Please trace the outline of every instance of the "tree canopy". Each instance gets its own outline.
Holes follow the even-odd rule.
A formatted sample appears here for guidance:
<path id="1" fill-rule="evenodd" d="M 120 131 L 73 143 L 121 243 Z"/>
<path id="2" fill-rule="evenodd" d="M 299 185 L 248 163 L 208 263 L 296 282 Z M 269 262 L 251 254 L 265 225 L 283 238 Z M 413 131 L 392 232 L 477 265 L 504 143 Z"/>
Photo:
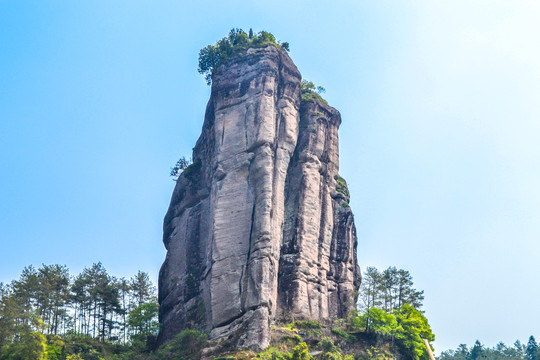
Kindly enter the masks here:
<path id="1" fill-rule="evenodd" d="M 459 345 L 457 349 L 444 351 L 440 353 L 439 360 L 479 360 L 483 359 L 488 360 L 523 360 L 538 359 L 539 354 L 534 336 L 531 336 L 527 345 L 522 344 L 518 339 L 512 346 L 508 346 L 501 342 L 491 348 L 485 346 L 478 340 L 476 340 L 472 347 L 469 349 L 466 344 Z"/>
<path id="2" fill-rule="evenodd" d="M 302 101 L 308 102 L 317 100 L 321 101 L 326 104 L 328 103 L 324 100 L 320 94 L 324 93 L 326 91 L 324 87 L 320 86 L 316 86 L 313 82 L 306 80 L 301 80 L 301 97 Z"/>
<path id="3" fill-rule="evenodd" d="M 130 279 L 118 278 L 110 275 L 101 263 L 96 263 L 74 276 L 70 275 L 67 267 L 59 265 L 44 265 L 37 269 L 31 266 L 24 268 L 19 278 L 6 285 L 0 284 L 0 360 L 32 360 L 39 359 L 56 360 L 73 359 L 96 360 L 100 358 L 98 354 L 108 342 L 127 346 L 128 340 L 141 342 L 143 348 L 154 343 L 159 329 L 157 318 L 158 308 L 155 288 L 147 274 L 141 271 Z M 97 352 L 94 357 L 92 351 Z"/>
<path id="4" fill-rule="evenodd" d="M 247 34 L 244 30 L 237 28 L 232 28 L 228 36 L 221 39 L 214 45 L 209 45 L 200 50 L 199 55 L 199 61 L 198 72 L 204 76 L 209 86 L 212 82 L 212 76 L 214 69 L 220 65 L 225 64 L 234 57 L 245 53 L 247 49 L 254 47 L 260 47 L 269 45 L 279 46 L 289 52 L 289 43 L 276 41 L 274 35 L 266 31 L 261 31 L 256 35 L 251 28 Z"/>
<path id="5" fill-rule="evenodd" d="M 374 267 L 368 267 L 364 274 L 360 291 L 360 306 L 362 309 L 379 308 L 388 311 L 398 308 L 406 304 L 408 304 L 418 310 L 422 308 L 422 303 L 424 298 L 423 291 L 419 291 L 413 288 L 413 282 L 412 277 L 408 271 L 391 267 L 381 272 Z"/>

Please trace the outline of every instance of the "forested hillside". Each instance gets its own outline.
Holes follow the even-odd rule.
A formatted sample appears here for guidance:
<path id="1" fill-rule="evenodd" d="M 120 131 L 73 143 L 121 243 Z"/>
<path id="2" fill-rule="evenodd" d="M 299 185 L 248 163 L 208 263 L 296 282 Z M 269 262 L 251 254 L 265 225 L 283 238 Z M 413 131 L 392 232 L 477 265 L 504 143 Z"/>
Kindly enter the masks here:
<path id="1" fill-rule="evenodd" d="M 97 263 L 75 275 L 70 274 L 67 267 L 59 265 L 44 265 L 38 269 L 31 266 L 25 268 L 18 279 L 6 285 L 0 283 L 0 359 L 80 359 L 98 359 L 108 352 L 122 353 L 128 350 L 128 345 L 142 351 L 153 347 L 159 328 L 157 319 L 158 309 L 155 286 L 151 282 L 147 273 L 140 271 L 130 279 L 118 278 L 109 274 L 101 263 Z"/>
<path id="2" fill-rule="evenodd" d="M 479 360 L 483 359 L 488 360 L 540 360 L 540 354 L 537 343 L 534 337 L 531 334 L 527 344 L 523 344 L 517 339 L 512 346 L 508 346 L 501 342 L 491 348 L 485 347 L 478 339 L 471 348 L 468 348 L 466 344 L 462 344 L 455 350 L 448 350 L 441 353 L 438 360 Z"/>
<path id="3" fill-rule="evenodd" d="M 272 327 L 272 341 L 270 347 L 261 353 L 248 351 L 236 352 L 227 342 L 213 343 L 206 335 L 194 330 L 185 330 L 161 348 L 155 349 L 155 341 L 159 330 L 155 289 L 147 274 L 140 271 L 130 279 L 118 278 L 109 274 L 100 262 L 73 276 L 64 265 L 44 265 L 37 269 L 31 266 L 24 269 L 18 279 L 0 287 L 0 360 L 54 360 L 189 359 L 200 359 L 205 348 L 214 349 L 206 354 L 208 359 L 390 359 L 394 357 L 405 359 L 428 359 L 422 339 L 434 340 L 434 336 L 422 311 L 423 292 L 414 289 L 410 272 L 392 267 L 381 272 L 374 268 L 367 268 L 359 299 L 359 309 L 346 318 L 329 323 L 323 323 L 296 318 L 293 314 L 276 322 Z"/>

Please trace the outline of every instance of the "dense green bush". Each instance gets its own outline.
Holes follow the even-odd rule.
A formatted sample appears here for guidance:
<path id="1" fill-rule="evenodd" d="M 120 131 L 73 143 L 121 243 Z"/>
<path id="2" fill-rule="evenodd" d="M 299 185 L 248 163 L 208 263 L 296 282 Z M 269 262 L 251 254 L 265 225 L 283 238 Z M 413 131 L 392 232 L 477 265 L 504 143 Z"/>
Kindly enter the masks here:
<path id="1" fill-rule="evenodd" d="M 18 340 L 3 346 L 0 350 L 0 360 L 45 360 L 47 345 L 46 337 L 42 333 L 35 331 L 23 332 Z"/>
<path id="2" fill-rule="evenodd" d="M 313 330 L 320 329 L 324 328 L 324 325 L 318 321 L 314 320 L 299 320 L 294 322 L 294 326 L 298 329 L 309 329 Z"/>
<path id="3" fill-rule="evenodd" d="M 161 348 L 156 351 L 156 358 L 159 360 L 180 360 L 199 359 L 202 349 L 208 344 L 207 335 L 195 330 L 184 330 L 178 334 Z"/>
<path id="4" fill-rule="evenodd" d="M 187 160 L 183 155 L 176 163 L 174 167 L 171 168 L 170 175 L 172 177 L 173 181 L 177 181 L 179 176 L 181 175 L 183 171 L 189 167 L 192 163 L 191 159 Z"/>
<path id="5" fill-rule="evenodd" d="M 327 104 L 326 100 L 323 99 L 320 94 L 326 91 L 322 86 L 316 86 L 313 82 L 306 80 L 302 80 L 301 85 L 301 97 L 302 101 L 307 102 L 313 102 L 317 100 Z"/>
<path id="6" fill-rule="evenodd" d="M 280 47 L 289 52 L 289 43 L 285 42 L 280 44 L 272 34 L 266 31 L 262 31 L 255 35 L 250 28 L 249 34 L 241 29 L 236 28 L 231 30 L 228 36 L 221 39 L 214 45 L 209 45 L 199 51 L 199 63 L 198 70 L 205 78 L 209 86 L 212 81 L 212 75 L 215 68 L 222 64 L 226 64 L 231 58 L 245 53 L 248 48 L 265 46 L 269 44 Z"/>
<path id="7" fill-rule="evenodd" d="M 293 349 L 292 360 L 310 360 L 313 358 L 312 357 L 309 353 L 309 349 L 306 343 L 302 342 L 299 344 Z"/>

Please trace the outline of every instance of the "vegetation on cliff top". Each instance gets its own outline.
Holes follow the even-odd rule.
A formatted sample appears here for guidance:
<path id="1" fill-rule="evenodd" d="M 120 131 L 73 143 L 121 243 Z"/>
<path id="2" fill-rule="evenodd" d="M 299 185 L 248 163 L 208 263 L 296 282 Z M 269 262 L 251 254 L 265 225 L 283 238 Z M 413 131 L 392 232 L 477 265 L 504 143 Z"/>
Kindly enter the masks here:
<path id="1" fill-rule="evenodd" d="M 262 31 L 255 35 L 251 28 L 247 34 L 244 30 L 237 28 L 232 28 L 228 36 L 221 39 L 214 45 L 209 45 L 200 50 L 198 61 L 198 72 L 204 76 L 209 86 L 212 82 L 213 71 L 220 65 L 225 64 L 230 60 L 235 57 L 246 53 L 247 49 L 255 47 L 260 47 L 268 45 L 272 45 L 283 48 L 284 50 L 289 51 L 289 43 L 277 41 L 274 35 L 266 31 Z M 301 93 L 302 101 L 308 102 L 318 100 L 327 104 L 326 100 L 323 99 L 320 94 L 326 92 L 322 86 L 316 86 L 312 81 L 303 80 L 301 83 Z"/>
<path id="2" fill-rule="evenodd" d="M 212 75 L 215 68 L 222 64 L 226 64 L 231 58 L 245 53 L 249 48 L 269 45 L 279 46 L 289 52 L 289 43 L 277 41 L 274 35 L 266 31 L 262 31 L 255 35 L 251 28 L 247 34 L 243 29 L 233 28 L 230 32 L 228 36 L 221 39 L 214 45 L 209 45 L 200 50 L 199 55 L 199 65 L 198 70 L 205 78 L 209 86 L 212 82 Z"/>

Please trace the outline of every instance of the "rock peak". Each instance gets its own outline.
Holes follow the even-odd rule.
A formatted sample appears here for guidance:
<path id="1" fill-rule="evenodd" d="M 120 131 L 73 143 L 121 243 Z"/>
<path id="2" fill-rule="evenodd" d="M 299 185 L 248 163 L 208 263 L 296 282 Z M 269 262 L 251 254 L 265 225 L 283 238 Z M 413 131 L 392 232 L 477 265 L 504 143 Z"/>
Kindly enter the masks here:
<path id="1" fill-rule="evenodd" d="M 202 132 L 193 151 L 193 162 L 178 179 L 164 222 L 164 242 L 168 253 L 160 272 L 159 292 L 161 332 L 159 341 L 164 342 L 185 328 L 196 328 L 208 333 L 212 339 L 226 338 L 239 347 L 258 349 L 268 346 L 270 338 L 270 324 L 278 319 L 300 318 L 328 321 L 346 316 L 354 307 L 360 276 L 356 253 L 356 234 L 346 184 L 339 174 L 338 128 L 342 119 L 338 111 L 318 100 L 306 102 L 301 100 L 300 73 L 286 52 L 273 45 L 248 49 L 246 53 L 216 68 L 212 76 L 212 91 L 207 107 Z"/>

